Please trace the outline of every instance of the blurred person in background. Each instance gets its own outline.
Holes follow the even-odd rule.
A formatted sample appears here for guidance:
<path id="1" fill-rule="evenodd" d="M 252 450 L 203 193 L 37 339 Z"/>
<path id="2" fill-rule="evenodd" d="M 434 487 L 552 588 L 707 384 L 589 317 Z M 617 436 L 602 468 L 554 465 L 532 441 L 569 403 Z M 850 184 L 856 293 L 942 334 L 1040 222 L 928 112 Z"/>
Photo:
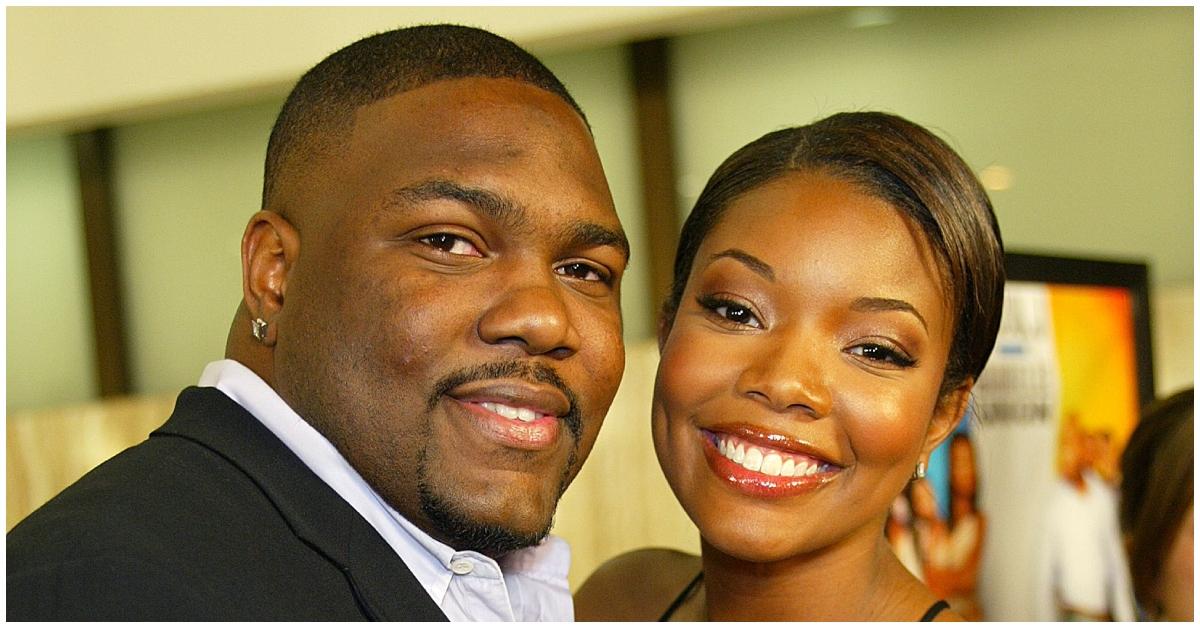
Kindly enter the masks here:
<path id="1" fill-rule="evenodd" d="M 949 573 L 948 587 L 944 594 L 951 606 L 969 621 L 978 621 L 983 618 L 977 597 L 977 584 L 986 529 L 986 519 L 978 506 L 978 478 L 974 448 L 970 438 L 966 433 L 958 432 L 951 438 L 950 446 L 950 529 L 948 558 L 946 568 Z"/>
<path id="2" fill-rule="evenodd" d="M 1120 522 L 1134 590 L 1142 618 L 1160 621 L 1193 621 L 1194 590 L 1193 577 L 1194 542 L 1194 505 L 1193 482 L 1194 449 L 1193 406 L 1194 389 L 1189 388 L 1149 406 L 1130 438 L 1121 458 Z"/>
<path id="3" fill-rule="evenodd" d="M 1135 619 L 1134 604 L 1125 558 L 1121 549 L 1115 490 L 1096 470 L 1097 454 L 1096 440 L 1084 429 L 1078 416 L 1069 413 L 1062 420 L 1058 454 L 1059 474 L 1045 503 L 1035 582 L 1046 583 L 1037 590 L 1034 602 L 1036 618 L 1043 621 L 1129 621 Z"/>

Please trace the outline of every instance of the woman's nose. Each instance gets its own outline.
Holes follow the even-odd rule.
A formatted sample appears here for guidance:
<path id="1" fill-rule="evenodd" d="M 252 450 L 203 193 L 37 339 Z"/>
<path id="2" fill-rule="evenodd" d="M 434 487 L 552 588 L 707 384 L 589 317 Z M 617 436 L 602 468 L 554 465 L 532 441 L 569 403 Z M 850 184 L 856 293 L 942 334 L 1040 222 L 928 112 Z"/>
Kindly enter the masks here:
<path id="1" fill-rule="evenodd" d="M 831 410 L 831 395 L 825 379 L 825 369 L 814 343 L 803 337 L 796 329 L 786 332 L 777 334 L 766 345 L 769 349 L 757 353 L 750 364 L 742 372 L 737 383 L 738 392 L 770 407 L 773 411 L 782 413 L 801 411 L 814 418 L 825 417 Z"/>

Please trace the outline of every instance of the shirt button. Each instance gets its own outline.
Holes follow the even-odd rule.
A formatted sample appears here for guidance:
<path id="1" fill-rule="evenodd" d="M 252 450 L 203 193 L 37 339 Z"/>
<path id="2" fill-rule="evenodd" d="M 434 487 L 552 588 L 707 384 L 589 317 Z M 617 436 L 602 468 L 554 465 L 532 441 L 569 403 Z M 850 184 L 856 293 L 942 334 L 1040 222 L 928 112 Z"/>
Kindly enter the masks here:
<path id="1" fill-rule="evenodd" d="M 453 573 L 459 575 L 465 575 L 470 574 L 473 570 L 473 565 L 470 561 L 463 559 L 455 560 L 450 563 L 450 568 Z"/>

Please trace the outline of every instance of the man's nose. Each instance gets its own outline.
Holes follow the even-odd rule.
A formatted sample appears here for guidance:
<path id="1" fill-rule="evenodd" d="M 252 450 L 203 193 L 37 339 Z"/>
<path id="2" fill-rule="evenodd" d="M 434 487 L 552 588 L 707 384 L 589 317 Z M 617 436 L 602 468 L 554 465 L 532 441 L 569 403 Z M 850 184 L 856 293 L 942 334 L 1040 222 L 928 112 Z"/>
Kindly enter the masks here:
<path id="1" fill-rule="evenodd" d="M 549 278 L 544 282 L 525 282 L 510 287 L 496 286 L 501 293 L 482 314 L 478 324 L 478 332 L 481 339 L 488 344 L 510 344 L 518 346 L 528 355 L 546 355 L 558 359 L 569 357 L 578 351 L 580 344 L 580 335 L 574 324 L 567 304 L 555 279 Z"/>
<path id="2" fill-rule="evenodd" d="M 818 353 L 819 349 L 812 340 L 797 330 L 787 330 L 778 335 L 772 344 L 774 350 L 757 352 L 738 378 L 737 385 L 738 393 L 764 404 L 776 412 L 785 413 L 799 411 L 815 419 L 827 416 L 831 410 L 832 397 L 826 382 L 822 358 Z"/>

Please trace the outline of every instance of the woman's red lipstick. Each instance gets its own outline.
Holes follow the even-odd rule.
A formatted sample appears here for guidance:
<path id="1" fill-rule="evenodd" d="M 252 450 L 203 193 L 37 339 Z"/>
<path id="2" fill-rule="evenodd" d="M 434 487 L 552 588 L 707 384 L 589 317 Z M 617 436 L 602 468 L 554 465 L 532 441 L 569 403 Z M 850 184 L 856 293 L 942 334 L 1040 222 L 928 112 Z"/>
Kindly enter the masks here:
<path id="1" fill-rule="evenodd" d="M 788 446 L 786 438 L 761 434 L 754 430 L 738 429 L 736 434 L 730 432 L 702 430 L 705 458 L 711 470 L 734 489 L 751 496 L 763 498 L 783 498 L 814 491 L 835 478 L 843 467 L 805 452 L 795 450 Z"/>

